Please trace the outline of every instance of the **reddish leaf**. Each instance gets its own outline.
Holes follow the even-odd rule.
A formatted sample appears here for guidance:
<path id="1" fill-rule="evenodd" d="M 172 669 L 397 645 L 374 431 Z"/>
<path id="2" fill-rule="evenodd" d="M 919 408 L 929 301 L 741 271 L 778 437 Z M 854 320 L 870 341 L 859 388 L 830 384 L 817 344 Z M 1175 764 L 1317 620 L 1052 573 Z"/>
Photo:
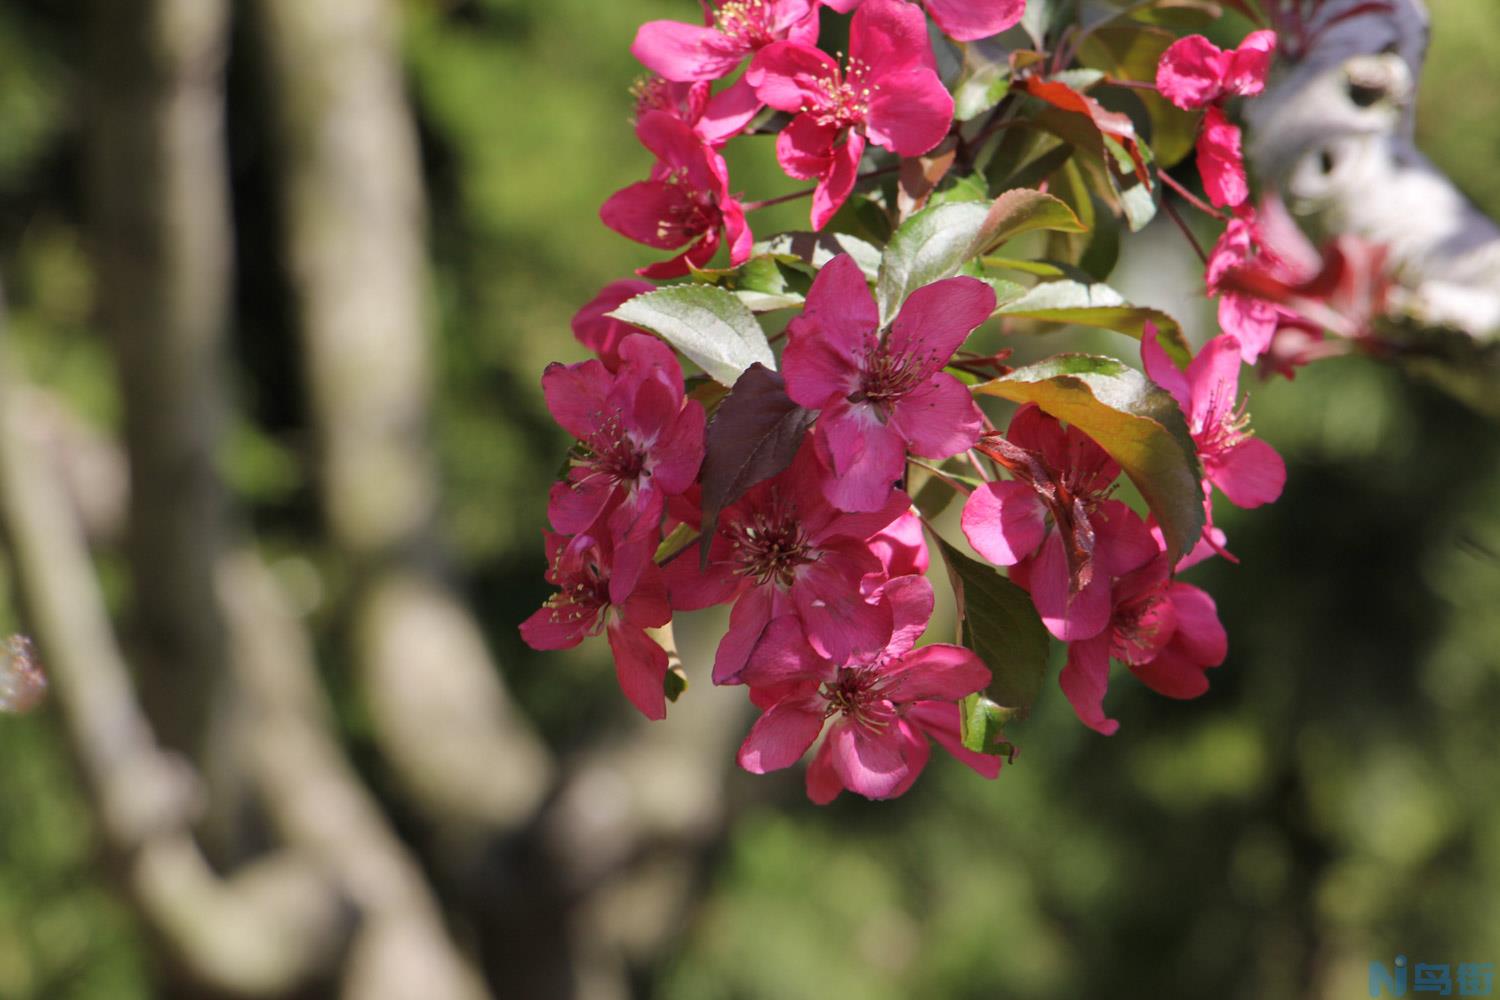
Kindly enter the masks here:
<path id="1" fill-rule="evenodd" d="M 789 468 L 817 413 L 797 405 L 786 394 L 782 376 L 757 362 L 747 368 L 724 399 L 708 429 L 702 475 L 703 523 L 699 555 L 705 562 L 719 513 L 753 486 Z"/>
<path id="2" fill-rule="evenodd" d="M 1086 117 L 1099 132 L 1120 142 L 1128 152 L 1138 179 L 1149 188 L 1151 183 L 1145 160 L 1140 151 L 1138 140 L 1133 123 L 1125 113 L 1109 111 L 1092 98 L 1061 82 L 1030 77 L 1016 82 L 1014 86 L 1061 110 Z"/>

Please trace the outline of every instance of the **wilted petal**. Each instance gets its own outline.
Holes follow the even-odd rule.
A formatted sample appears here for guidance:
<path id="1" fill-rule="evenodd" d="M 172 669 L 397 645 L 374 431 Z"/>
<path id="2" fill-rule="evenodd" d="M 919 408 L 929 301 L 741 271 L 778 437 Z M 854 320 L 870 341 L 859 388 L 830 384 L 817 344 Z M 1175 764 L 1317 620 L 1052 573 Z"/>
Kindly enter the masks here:
<path id="1" fill-rule="evenodd" d="M 1097 567 L 1088 585 L 1075 593 L 1071 587 L 1071 576 L 1061 535 L 1054 530 L 1044 541 L 1035 560 L 1029 565 L 1028 580 L 1033 602 L 1044 624 L 1052 634 L 1063 641 L 1072 642 L 1096 636 L 1107 627 L 1111 615 L 1110 585 L 1107 574 Z"/>

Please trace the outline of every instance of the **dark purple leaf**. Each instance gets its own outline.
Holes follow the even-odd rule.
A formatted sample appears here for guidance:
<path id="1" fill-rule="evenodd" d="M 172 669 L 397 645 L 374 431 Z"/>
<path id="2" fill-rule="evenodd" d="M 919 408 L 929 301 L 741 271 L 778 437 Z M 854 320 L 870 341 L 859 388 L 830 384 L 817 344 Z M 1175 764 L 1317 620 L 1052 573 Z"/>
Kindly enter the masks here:
<path id="1" fill-rule="evenodd" d="M 703 523 L 699 555 L 705 564 L 719 513 L 755 485 L 789 468 L 807 431 L 817 413 L 799 406 L 786 395 L 782 376 L 757 362 L 750 365 L 738 378 L 729 394 L 725 397 L 707 431 L 706 452 L 702 470 Z"/>

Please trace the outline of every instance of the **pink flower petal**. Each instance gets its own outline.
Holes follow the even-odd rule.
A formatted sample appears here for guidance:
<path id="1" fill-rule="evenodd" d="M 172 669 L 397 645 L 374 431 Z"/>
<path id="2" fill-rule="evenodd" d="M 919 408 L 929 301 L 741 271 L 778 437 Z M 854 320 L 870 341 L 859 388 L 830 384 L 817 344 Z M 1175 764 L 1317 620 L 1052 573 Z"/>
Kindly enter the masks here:
<path id="1" fill-rule="evenodd" d="M 897 704 L 926 700 L 956 701 L 989 685 L 992 674 L 973 652 L 960 646 L 937 643 L 919 648 L 905 654 L 887 668 L 891 680 L 885 688 L 885 696 Z"/>
<path id="2" fill-rule="evenodd" d="M 1215 99 L 1221 91 L 1220 62 L 1222 51 L 1202 35 L 1193 35 L 1181 39 L 1171 45 L 1163 54 L 1157 69 L 1156 84 L 1160 93 L 1179 108 L 1190 110 L 1202 107 Z"/>
<path id="3" fill-rule="evenodd" d="M 800 760 L 822 730 L 825 716 L 819 699 L 800 699 L 781 702 L 769 709 L 755 722 L 740 749 L 737 758 L 739 765 L 750 773 L 762 774 L 788 767 Z"/>
<path id="4" fill-rule="evenodd" d="M 943 459 L 964 451 L 975 444 L 983 431 L 983 417 L 967 387 L 947 372 L 937 372 L 892 404 L 890 424 L 904 439 L 912 454 L 935 459 Z"/>
<path id="5" fill-rule="evenodd" d="M 1178 625 L 1174 643 L 1197 662 L 1206 667 L 1214 667 L 1222 663 L 1227 655 L 1227 634 L 1218 617 L 1215 603 L 1210 595 L 1195 586 L 1173 581 L 1168 592 L 1176 610 Z"/>
<path id="6" fill-rule="evenodd" d="M 1096 537 L 1094 558 L 1096 562 L 1095 576 L 1123 576 L 1146 565 L 1160 554 L 1160 547 L 1146 524 L 1135 512 L 1122 502 L 1113 500 L 1102 503 L 1091 519 Z"/>
<path id="7" fill-rule="evenodd" d="M 871 732 L 859 724 L 841 720 L 830 728 L 827 738 L 831 745 L 832 765 L 846 788 L 871 799 L 889 798 L 906 780 L 910 771 L 905 743 L 900 732 L 893 727 L 880 733 Z"/>
<path id="8" fill-rule="evenodd" d="M 630 51 L 643 65 L 668 80 L 684 82 L 718 79 L 731 73 L 739 64 L 747 50 L 713 28 L 665 20 L 658 20 L 641 24 Z"/>
<path id="9" fill-rule="evenodd" d="M 967 540 L 983 558 L 997 565 L 1011 566 L 1034 553 L 1046 534 L 1046 508 L 1030 485 L 1016 481 L 989 482 L 973 492 L 965 504 L 961 518 L 961 526 Z"/>
<path id="10" fill-rule="evenodd" d="M 811 207 L 810 223 L 815 230 L 823 229 L 847 200 L 857 178 L 858 168 L 865 146 L 865 136 L 853 131 L 846 133 L 844 142 L 831 148 L 827 172 L 822 175 L 815 189 Z"/>
<path id="11" fill-rule="evenodd" d="M 1192 396 L 1186 376 L 1167 355 L 1158 340 L 1158 331 L 1153 323 L 1146 321 L 1141 342 L 1141 349 L 1143 366 L 1148 377 L 1172 396 L 1186 416 L 1190 413 Z"/>
<path id="12" fill-rule="evenodd" d="M 1218 320 L 1222 330 L 1235 336 L 1240 342 L 1243 362 L 1253 364 L 1269 348 L 1278 323 L 1278 311 L 1274 304 L 1239 292 L 1227 291 L 1220 296 L 1218 307 Z"/>
<path id="13" fill-rule="evenodd" d="M 1235 506 L 1247 509 L 1273 502 L 1280 496 L 1286 480 L 1286 468 L 1281 456 L 1263 439 L 1249 437 L 1216 456 L 1211 465 L 1204 463 L 1212 481 Z"/>
<path id="14" fill-rule="evenodd" d="M 926 0 L 927 10 L 946 35 L 958 41 L 971 41 L 989 37 L 1004 31 L 1018 23 L 1025 12 L 1025 0 Z"/>
<path id="15" fill-rule="evenodd" d="M 907 765 L 906 777 L 890 793 L 888 798 L 895 798 L 905 794 L 913 785 L 925 767 L 931 755 L 930 745 L 923 731 L 904 718 L 897 718 L 895 725 L 902 742 L 902 749 Z"/>
<path id="16" fill-rule="evenodd" d="M 712 145 L 719 145 L 743 131 L 763 106 L 753 86 L 742 76 L 729 86 L 711 98 L 693 126 L 695 132 L 703 141 Z"/>
<path id="17" fill-rule="evenodd" d="M 880 77 L 880 88 L 870 97 L 865 122 L 865 131 L 871 141 L 902 156 L 917 156 L 932 150 L 947 134 L 953 121 L 954 101 L 934 71 L 923 66 Z"/>
<path id="18" fill-rule="evenodd" d="M 776 137 L 776 159 L 787 176 L 799 179 L 821 178 L 832 172 L 836 140 L 839 130 L 833 126 L 821 124 L 814 115 L 806 114 L 795 115 Z"/>
<path id="19" fill-rule="evenodd" d="M 906 445 L 897 429 L 883 422 L 873 406 L 841 404 L 824 411 L 815 428 L 815 442 L 820 456 L 829 468 L 830 474 L 824 482 L 824 491 L 829 503 L 842 510 L 861 512 L 880 510 L 885 506 L 897 481 L 901 478 L 905 467 Z"/>
<path id="20" fill-rule="evenodd" d="M 1277 46 L 1277 35 L 1268 29 L 1251 33 L 1230 56 L 1223 80 L 1224 89 L 1230 93 L 1242 96 L 1252 96 L 1261 92 L 1268 77 L 1271 61 Z"/>
<path id="21" fill-rule="evenodd" d="M 915 289 L 901 306 L 885 342 L 885 351 L 893 357 L 902 359 L 909 370 L 927 373 L 937 372 L 950 361 L 954 353 L 974 330 L 988 319 L 995 309 L 996 295 L 988 284 L 972 277 L 958 276 L 938 281 Z"/>
<path id="22" fill-rule="evenodd" d="M 782 111 L 797 112 L 809 106 L 816 106 L 826 100 L 826 82 L 835 79 L 839 73 L 838 64 L 832 57 L 811 45 L 782 41 L 766 46 L 757 53 L 745 77 L 755 88 L 758 99 L 765 104 Z"/>
<path id="23" fill-rule="evenodd" d="M 788 395 L 800 405 L 818 409 L 857 390 L 865 354 L 872 345 L 879 322 L 878 311 L 863 273 L 850 255 L 840 254 L 822 268 L 812 283 L 802 313 L 788 324 L 789 337 L 782 364 Z"/>
<path id="24" fill-rule="evenodd" d="M 666 708 L 664 680 L 669 664 L 666 652 L 641 629 L 613 623 L 607 629 L 608 640 L 615 660 L 617 676 L 622 692 L 648 719 L 657 720 L 665 718 Z"/>
<path id="25" fill-rule="evenodd" d="M 825 739 L 807 768 L 805 779 L 806 792 L 810 800 L 819 805 L 825 805 L 833 801 L 844 789 L 843 781 L 833 764 L 833 750 L 831 740 Z"/>
<path id="26" fill-rule="evenodd" d="M 1249 190 L 1242 153 L 1240 129 L 1228 121 L 1217 105 L 1207 109 L 1203 123 L 1196 140 L 1197 163 L 1209 201 L 1217 207 L 1238 207 L 1249 198 Z"/>
<path id="27" fill-rule="evenodd" d="M 859 584 L 868 566 L 845 551 L 825 549 L 818 560 L 799 569 L 791 594 L 813 650 L 838 663 L 844 663 L 857 654 L 871 654 L 883 649 L 890 640 L 893 624 L 892 610 L 888 604 L 867 603 L 859 590 Z"/>
<path id="28" fill-rule="evenodd" d="M 688 196 L 679 185 L 658 181 L 643 181 L 631 185 L 613 194 L 600 208 L 600 219 L 607 227 L 634 241 L 660 249 L 675 249 L 686 242 L 680 229 L 663 229 L 661 222 L 693 210 Z"/>
<path id="29" fill-rule="evenodd" d="M 591 360 L 567 366 L 557 362 L 549 364 L 541 377 L 545 403 L 553 417 L 563 429 L 580 439 L 589 438 L 605 420 L 617 416 L 608 400 L 614 383 L 608 371 L 600 361 Z"/>
<path id="30" fill-rule="evenodd" d="M 918 68 L 937 70 L 927 31 L 926 19 L 919 7 L 904 0 L 867 0 L 859 8 L 850 22 L 850 65 L 863 65 L 866 69 L 866 80 L 880 83 L 883 89 L 891 76 Z"/>
<path id="31" fill-rule="evenodd" d="M 729 625 L 717 648 L 712 675 L 713 683 L 717 685 L 736 683 L 750 656 L 760 642 L 767 627 L 778 611 L 774 588 L 770 586 L 751 586 L 732 607 Z"/>
<path id="32" fill-rule="evenodd" d="M 608 369 L 613 370 L 618 367 L 618 345 L 625 336 L 639 331 L 634 327 L 617 320 L 611 319 L 606 315 L 634 296 L 654 290 L 655 286 L 648 282 L 636 280 L 620 280 L 608 284 L 573 316 L 571 327 L 578 341 L 595 352 Z"/>
<path id="33" fill-rule="evenodd" d="M 886 576 L 893 578 L 925 574 L 929 566 L 930 558 L 920 518 L 913 512 L 908 510 L 890 525 L 869 539 L 869 546 L 882 563 Z"/>
<path id="34" fill-rule="evenodd" d="M 594 618 L 575 618 L 570 615 L 568 607 L 558 608 L 545 605 L 525 620 L 520 627 L 522 638 L 531 648 L 539 650 L 554 650 L 570 648 L 578 645 L 588 633 L 589 628 L 594 624 Z"/>
<path id="35" fill-rule="evenodd" d="M 1214 338 L 1204 345 L 1189 365 L 1187 376 L 1191 388 L 1192 402 L 1186 412 L 1190 425 L 1196 432 L 1216 425 L 1235 408 L 1243 349 L 1235 335 L 1226 333 Z"/>
<path id="36" fill-rule="evenodd" d="M 880 590 L 881 598 L 890 605 L 892 612 L 892 636 L 882 653 L 887 657 L 900 656 L 910 651 L 928 627 L 934 608 L 934 592 L 931 584 L 924 576 L 911 575 L 896 577 L 886 582 Z"/>
<path id="37" fill-rule="evenodd" d="M 1069 644 L 1067 663 L 1059 676 L 1060 686 L 1081 722 L 1104 735 L 1111 735 L 1118 730 L 1119 722 L 1104 715 L 1102 703 L 1108 684 L 1109 662 L 1109 636 L 1099 636 L 1088 640 Z"/>
<path id="38" fill-rule="evenodd" d="M 1109 576 L 1097 566 L 1089 584 L 1074 594 L 1071 589 L 1071 580 L 1061 535 L 1054 530 L 1048 536 L 1028 568 L 1029 589 L 1035 606 L 1044 624 L 1053 635 L 1068 643 L 1097 636 L 1109 623 L 1111 611 Z"/>
<path id="39" fill-rule="evenodd" d="M 759 641 L 749 656 L 746 665 L 736 678 L 736 682 L 759 688 L 799 681 L 820 681 L 831 678 L 835 668 L 830 662 L 817 654 L 807 642 L 805 631 L 799 618 L 793 613 L 774 618 L 764 630 Z"/>

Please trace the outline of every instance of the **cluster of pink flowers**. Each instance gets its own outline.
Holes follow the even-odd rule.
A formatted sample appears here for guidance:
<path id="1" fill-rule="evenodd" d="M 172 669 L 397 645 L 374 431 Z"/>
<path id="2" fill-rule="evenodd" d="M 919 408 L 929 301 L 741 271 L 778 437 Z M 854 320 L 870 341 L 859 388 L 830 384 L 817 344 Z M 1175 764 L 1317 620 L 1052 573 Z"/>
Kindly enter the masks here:
<path id="1" fill-rule="evenodd" d="M 601 631 L 608 635 L 622 691 L 651 720 L 667 713 L 669 656 L 654 634 L 678 613 L 728 605 L 728 624 L 712 663 L 713 683 L 744 686 L 761 713 L 738 752 L 740 765 L 757 774 L 792 766 L 822 737 L 806 773 L 807 795 L 821 804 L 847 789 L 875 800 L 905 793 L 928 761 L 933 740 L 986 778 L 998 774 L 1002 758 L 965 742 L 959 703 L 991 686 L 991 669 L 970 647 L 920 642 L 934 614 L 925 523 L 905 489 L 914 459 L 966 497 L 959 524 L 972 549 L 1025 591 L 1044 630 L 1068 647 L 1059 685 L 1084 724 L 1107 735 L 1119 726 L 1103 709 L 1113 659 L 1153 690 L 1176 699 L 1200 696 L 1228 648 L 1212 597 L 1176 576 L 1205 558 L 1231 557 L 1211 514 L 1216 493 L 1244 509 L 1276 500 L 1286 471 L 1274 449 L 1252 435 L 1239 390 L 1240 366 L 1273 355 L 1278 332 L 1306 322 L 1265 295 L 1256 280 L 1309 289 L 1315 275 L 1269 248 L 1249 199 L 1238 130 L 1224 115 L 1223 101 L 1262 90 L 1276 38 L 1259 31 L 1228 52 L 1194 35 L 1170 47 L 1161 61 L 1156 87 L 1182 109 L 1205 109 L 1196 152 L 1210 202 L 1233 213 L 1206 269 L 1223 330 L 1181 369 L 1149 324 L 1140 346 L 1144 373 L 1176 403 L 1196 454 L 1183 459 L 1202 473 L 1203 534 L 1179 553 L 1162 527 L 1113 496 L 1122 470 L 1105 446 L 1033 403 L 1022 406 L 999 431 L 955 373 L 975 366 L 955 354 L 998 307 L 994 284 L 965 274 L 920 283 L 882 316 L 865 267 L 847 252 L 823 259 L 786 331 L 778 372 L 760 371 L 756 389 L 798 428 L 770 468 L 717 501 L 708 499 L 717 418 L 689 393 L 673 350 L 610 314 L 655 285 L 634 279 L 610 283 L 574 317 L 574 334 L 598 359 L 549 367 L 542 379 L 548 409 L 578 443 L 550 497 L 547 578 L 558 590 L 520 629 L 537 649 L 565 648 Z M 723 250 L 734 268 L 755 253 L 743 200 L 732 192 L 722 146 L 758 122 L 776 124 L 775 156 L 788 176 L 811 180 L 811 226 L 823 230 L 855 190 L 860 163 L 871 144 L 904 159 L 923 156 L 956 132 L 955 103 L 939 76 L 927 21 L 959 44 L 993 35 L 1018 23 L 1025 0 L 705 0 L 703 24 L 656 20 L 641 27 L 631 50 L 653 75 L 636 87 L 636 135 L 656 159 L 648 178 L 610 196 L 600 215 L 618 233 L 677 255 L 637 272 L 661 280 L 704 269 Z M 1018 90 L 1086 115 L 1096 105 L 1033 72 Z M 816 48 L 821 8 L 850 16 L 847 58 Z M 961 458 L 980 478 L 944 475 L 941 462 Z M 1180 493 L 1192 512 L 1200 500 L 1188 476 Z"/>
<path id="2" fill-rule="evenodd" d="M 850 196 L 868 142 L 906 157 L 927 153 L 947 135 L 953 121 L 953 100 L 938 78 L 922 9 L 906 0 L 719 0 L 706 4 L 704 25 L 655 20 L 640 27 L 631 51 L 653 75 L 638 85 L 636 136 L 658 159 L 649 178 L 615 193 L 600 210 L 605 225 L 645 245 L 680 252 L 672 258 L 639 269 L 644 277 L 671 278 L 705 266 L 725 243 L 732 267 L 747 261 L 753 243 L 742 200 L 732 193 L 721 148 L 768 106 L 794 116 L 776 138 L 776 157 L 789 177 L 817 180 L 811 215 L 812 227 L 821 229 Z M 936 21 L 956 39 L 986 38 L 1016 24 L 1024 9 L 1024 0 L 930 0 L 928 8 Z M 821 6 L 843 13 L 852 12 L 848 58 L 842 63 L 816 47 Z M 744 72 L 714 93 L 712 88 L 743 68 Z"/>

